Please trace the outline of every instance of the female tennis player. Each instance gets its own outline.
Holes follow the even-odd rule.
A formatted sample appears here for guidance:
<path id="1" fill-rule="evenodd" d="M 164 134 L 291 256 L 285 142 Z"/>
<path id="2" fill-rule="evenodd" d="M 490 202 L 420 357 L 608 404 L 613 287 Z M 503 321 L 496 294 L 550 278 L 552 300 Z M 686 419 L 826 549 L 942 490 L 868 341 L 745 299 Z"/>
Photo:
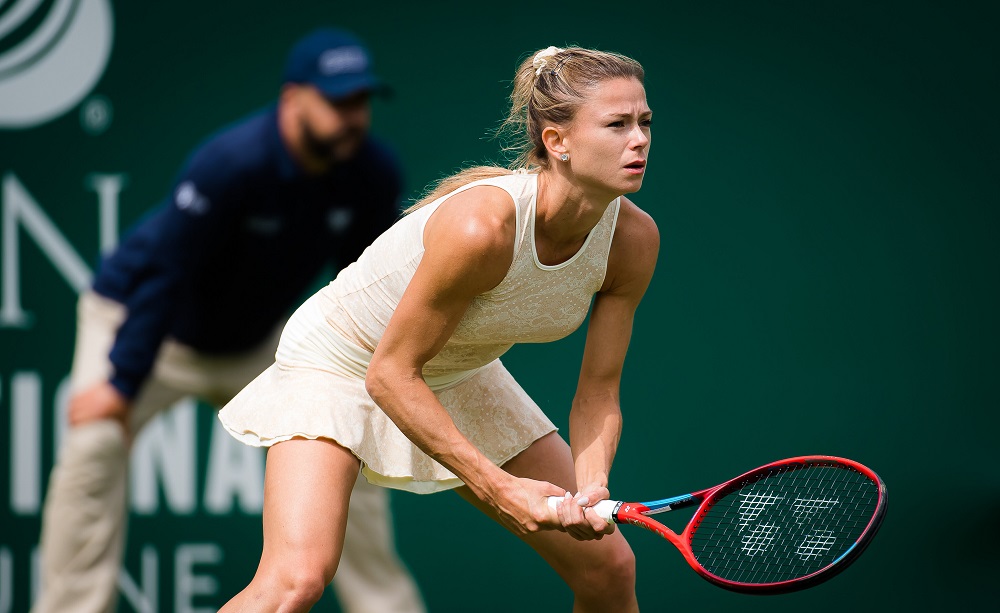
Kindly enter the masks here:
<path id="1" fill-rule="evenodd" d="M 550 47 L 525 60 L 516 73 L 506 127 L 515 126 L 525 146 L 513 169 L 476 166 L 444 180 L 326 287 L 309 299 L 288 321 L 274 363 L 222 410 L 219 417 L 229 432 L 247 444 L 268 447 L 263 518 L 264 546 L 256 576 L 222 611 L 301 611 L 313 606 L 336 571 L 346 525 L 349 493 L 360 471 L 375 484 L 422 493 L 452 489 L 533 547 L 564 579 L 575 594 L 574 611 L 637 611 L 634 557 L 627 541 L 589 507 L 609 497 L 608 479 L 621 428 L 619 385 L 635 310 L 652 277 L 660 240 L 653 220 L 623 195 L 641 188 L 649 149 L 651 112 L 645 99 L 643 67 L 628 57 L 594 50 Z M 593 301 L 578 387 L 569 415 L 569 445 L 498 360 L 516 342 L 548 342 L 567 336 L 583 322 Z M 554 510 L 547 503 L 548 495 L 564 497 Z"/>

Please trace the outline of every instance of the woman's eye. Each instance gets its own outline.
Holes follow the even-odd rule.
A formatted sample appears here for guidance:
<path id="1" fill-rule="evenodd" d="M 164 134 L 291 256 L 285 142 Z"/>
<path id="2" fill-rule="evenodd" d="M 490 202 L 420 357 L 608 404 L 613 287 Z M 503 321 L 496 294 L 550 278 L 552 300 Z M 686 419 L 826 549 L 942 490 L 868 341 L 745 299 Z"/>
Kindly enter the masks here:
<path id="1" fill-rule="evenodd" d="M 623 127 L 624 125 L 624 121 L 616 121 L 608 124 L 608 127 Z"/>
<path id="2" fill-rule="evenodd" d="M 646 127 L 650 127 L 652 123 L 652 119 L 646 119 L 641 121 L 640 120 L 640 125 Z"/>

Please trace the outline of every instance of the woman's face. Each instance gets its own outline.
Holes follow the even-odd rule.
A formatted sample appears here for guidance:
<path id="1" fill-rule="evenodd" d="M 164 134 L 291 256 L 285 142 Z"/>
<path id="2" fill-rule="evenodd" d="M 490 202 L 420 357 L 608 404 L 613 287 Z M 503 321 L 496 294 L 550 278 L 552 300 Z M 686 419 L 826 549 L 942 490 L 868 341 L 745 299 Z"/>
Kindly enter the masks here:
<path id="1" fill-rule="evenodd" d="M 604 81 L 595 87 L 587 101 L 580 106 L 570 125 L 565 129 L 562 143 L 570 158 L 566 163 L 556 158 L 553 164 L 569 164 L 574 177 L 586 186 L 606 189 L 617 194 L 631 193 L 640 190 L 650 144 L 651 111 L 647 105 L 644 87 L 637 79 L 628 78 Z"/>

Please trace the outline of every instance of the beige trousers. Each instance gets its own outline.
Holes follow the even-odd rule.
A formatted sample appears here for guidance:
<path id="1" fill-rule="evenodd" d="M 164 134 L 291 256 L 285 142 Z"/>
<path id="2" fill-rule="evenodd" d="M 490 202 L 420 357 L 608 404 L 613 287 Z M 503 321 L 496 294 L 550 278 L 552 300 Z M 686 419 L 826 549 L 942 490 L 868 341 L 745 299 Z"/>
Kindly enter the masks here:
<path id="1" fill-rule="evenodd" d="M 126 534 L 128 446 L 120 426 L 108 419 L 69 429 L 52 472 L 43 510 L 41 536 L 42 582 L 39 597 L 31 610 L 35 613 L 102 613 L 116 609 L 117 583 Z M 352 495 L 344 551 L 333 586 L 346 613 L 417 613 L 425 611 L 417 586 L 395 551 L 387 490 L 369 484 L 360 477 Z M 272 363 L 279 335 L 276 331 L 273 337 L 247 353 L 227 357 L 207 356 L 169 339 L 162 346 L 152 373 L 133 403 L 130 418 L 133 437 L 151 419 L 183 397 L 195 396 L 220 407 Z M 78 306 L 78 330 L 70 384 L 75 391 L 109 377 L 112 367 L 107 356 L 126 313 L 123 305 L 90 292 L 81 295 Z"/>

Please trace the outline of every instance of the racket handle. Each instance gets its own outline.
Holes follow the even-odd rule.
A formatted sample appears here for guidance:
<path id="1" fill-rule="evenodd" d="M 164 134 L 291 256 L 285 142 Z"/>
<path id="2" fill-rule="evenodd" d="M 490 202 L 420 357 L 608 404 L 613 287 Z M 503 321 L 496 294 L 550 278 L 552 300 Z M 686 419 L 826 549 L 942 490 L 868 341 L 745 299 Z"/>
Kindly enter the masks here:
<path id="1" fill-rule="evenodd" d="M 614 519 L 613 515 L 619 501 L 607 500 L 603 500 L 590 507 L 597 515 L 609 523 L 614 523 Z M 566 501 L 565 497 L 551 496 L 546 499 L 551 509 L 557 509 L 558 505 Z"/>

